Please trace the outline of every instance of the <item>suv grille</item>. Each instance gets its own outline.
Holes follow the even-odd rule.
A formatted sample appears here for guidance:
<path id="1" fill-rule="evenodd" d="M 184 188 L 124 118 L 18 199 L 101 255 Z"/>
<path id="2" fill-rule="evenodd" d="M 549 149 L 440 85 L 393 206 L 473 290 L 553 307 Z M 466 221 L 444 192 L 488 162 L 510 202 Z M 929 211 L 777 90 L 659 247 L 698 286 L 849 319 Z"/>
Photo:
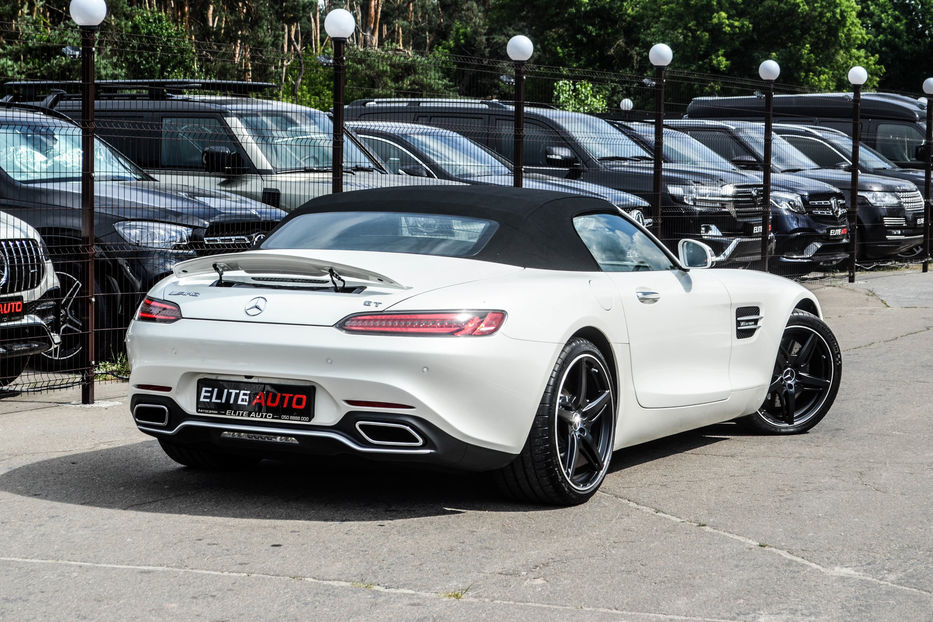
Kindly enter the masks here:
<path id="1" fill-rule="evenodd" d="M 44 261 L 39 244 L 35 240 L 27 239 L 17 239 L 15 240 L 0 240 L 0 261 L 4 262 L 0 269 L 0 294 L 16 293 L 30 290 L 38 287 L 42 279 L 44 270 Z"/>
<path id="2" fill-rule="evenodd" d="M 194 241 L 191 247 L 200 255 L 207 255 L 244 250 L 251 248 L 255 243 L 262 240 L 278 222 L 272 221 L 262 222 L 234 223 L 225 222 L 221 223 L 213 223 L 206 231 L 202 240 Z"/>
<path id="3" fill-rule="evenodd" d="M 745 221 L 755 219 L 760 219 L 763 212 L 763 186 L 752 186 L 750 187 L 738 187 L 734 195 L 733 206 L 738 220 Z"/>
<path id="4" fill-rule="evenodd" d="M 915 212 L 923 210 L 923 199 L 921 193 L 917 190 L 910 191 L 900 191 L 896 193 L 906 212 Z"/>

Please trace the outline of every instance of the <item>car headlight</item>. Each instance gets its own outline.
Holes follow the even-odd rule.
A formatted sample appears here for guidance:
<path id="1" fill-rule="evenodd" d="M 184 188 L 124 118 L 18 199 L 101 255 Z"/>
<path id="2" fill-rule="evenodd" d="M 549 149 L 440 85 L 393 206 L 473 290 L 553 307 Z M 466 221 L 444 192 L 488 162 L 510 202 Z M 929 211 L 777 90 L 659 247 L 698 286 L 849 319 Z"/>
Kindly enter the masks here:
<path id="1" fill-rule="evenodd" d="M 866 199 L 871 205 L 878 207 L 895 207 L 900 205 L 900 201 L 896 193 L 890 192 L 858 192 L 859 196 Z"/>
<path id="2" fill-rule="evenodd" d="M 677 201 L 690 205 L 696 205 L 705 202 L 717 202 L 730 199 L 736 189 L 731 185 L 717 186 L 694 184 L 685 184 L 683 185 L 668 185 L 667 188 L 669 194 Z"/>
<path id="3" fill-rule="evenodd" d="M 802 214 L 806 213 L 802 198 L 799 194 L 782 192 L 771 192 L 771 203 L 778 208 L 783 209 Z"/>
<path id="4" fill-rule="evenodd" d="M 146 221 L 121 221 L 114 224 L 115 229 L 126 241 L 133 245 L 154 248 L 168 249 L 187 244 L 190 240 L 192 228 L 174 224 Z"/>

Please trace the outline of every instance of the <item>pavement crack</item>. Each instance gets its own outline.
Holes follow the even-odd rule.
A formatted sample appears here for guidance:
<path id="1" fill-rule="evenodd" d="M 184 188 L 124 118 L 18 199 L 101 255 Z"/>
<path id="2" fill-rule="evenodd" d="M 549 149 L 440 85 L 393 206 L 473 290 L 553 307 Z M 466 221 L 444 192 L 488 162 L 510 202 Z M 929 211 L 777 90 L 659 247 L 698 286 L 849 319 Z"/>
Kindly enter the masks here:
<path id="1" fill-rule="evenodd" d="M 131 510 L 169 500 L 191 496 L 197 493 L 199 491 L 188 491 L 164 496 L 149 500 L 143 501 L 125 506 L 120 509 L 124 510 Z"/>
<path id="2" fill-rule="evenodd" d="M 844 352 L 849 352 L 867 348 L 878 345 L 890 343 L 897 341 L 901 339 L 914 336 L 928 332 L 933 330 L 933 326 L 928 326 L 928 327 L 900 335 L 887 339 L 872 342 L 856 346 L 846 348 Z"/>
<path id="3" fill-rule="evenodd" d="M 359 582 L 334 579 L 324 579 L 307 576 L 285 575 L 266 573 L 228 571 L 165 566 L 102 563 L 71 560 L 60 560 L 13 557 L 0 557 L 0 562 L 27 564 L 39 564 L 117 570 L 127 570 L 149 572 L 164 572 L 238 578 L 282 580 L 303 582 L 317 585 L 343 588 L 362 589 L 389 594 L 435 599 L 443 597 L 440 593 L 366 583 L 363 587 Z M 578 606 L 481 597 L 472 592 L 456 602 L 472 602 L 557 611 L 599 613 L 617 616 L 624 620 L 639 617 L 655 620 L 666 620 L 680 622 L 738 622 L 734 619 L 704 617 L 586 606 Z"/>
<path id="4" fill-rule="evenodd" d="M 933 597 L 933 591 L 925 590 L 895 583 L 874 577 L 849 568 L 841 567 L 829 568 L 790 552 L 770 545 L 759 542 L 747 537 L 710 526 L 704 523 L 676 516 L 636 502 L 616 494 L 600 490 L 597 494 L 609 497 L 647 514 L 653 515 L 675 523 L 690 525 L 719 536 L 725 537 L 744 544 L 748 547 L 778 555 L 790 561 L 810 568 L 828 576 L 854 579 L 926 596 Z"/>

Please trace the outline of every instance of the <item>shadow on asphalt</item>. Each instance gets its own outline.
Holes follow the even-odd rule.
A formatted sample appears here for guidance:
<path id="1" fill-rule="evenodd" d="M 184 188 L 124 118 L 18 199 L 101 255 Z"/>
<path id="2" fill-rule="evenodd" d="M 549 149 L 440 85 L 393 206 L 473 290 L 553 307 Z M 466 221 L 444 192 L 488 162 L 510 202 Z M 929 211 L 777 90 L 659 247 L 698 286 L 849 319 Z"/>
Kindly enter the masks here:
<path id="1" fill-rule="evenodd" d="M 266 461 L 248 470 L 229 472 L 206 472 L 183 468 L 166 457 L 155 440 L 43 460 L 0 474 L 0 490 L 22 496 L 84 506 L 149 512 L 245 519 L 329 521 L 383 521 L 454 514 L 470 511 L 508 512 L 554 510 L 558 508 L 517 503 L 503 497 L 488 474 L 440 472 L 399 465 L 335 459 L 290 463 Z M 724 440 L 738 430 L 726 424 L 689 432 L 617 452 L 610 468 L 610 473 Z"/>

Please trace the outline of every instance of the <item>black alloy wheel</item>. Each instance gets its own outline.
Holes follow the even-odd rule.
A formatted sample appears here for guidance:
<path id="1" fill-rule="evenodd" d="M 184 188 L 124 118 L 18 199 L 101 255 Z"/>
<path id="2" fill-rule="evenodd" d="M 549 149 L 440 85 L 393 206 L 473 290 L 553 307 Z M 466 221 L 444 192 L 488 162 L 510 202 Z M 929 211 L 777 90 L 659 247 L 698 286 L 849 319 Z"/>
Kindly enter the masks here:
<path id="1" fill-rule="evenodd" d="M 604 357 L 595 345 L 585 339 L 575 338 L 568 343 L 559 356 L 540 404 L 524 448 L 514 462 L 499 472 L 501 486 L 512 496 L 529 501 L 561 505 L 572 505 L 582 503 L 595 494 L 605 477 L 612 456 L 616 415 L 613 381 Z"/>
<path id="2" fill-rule="evenodd" d="M 839 345 L 829 327 L 818 317 L 802 311 L 795 311 L 789 320 L 781 339 L 767 396 L 759 410 L 745 419 L 757 430 L 773 434 L 792 434 L 805 432 L 815 426 L 828 412 L 834 401 L 840 384 L 842 363 Z"/>

